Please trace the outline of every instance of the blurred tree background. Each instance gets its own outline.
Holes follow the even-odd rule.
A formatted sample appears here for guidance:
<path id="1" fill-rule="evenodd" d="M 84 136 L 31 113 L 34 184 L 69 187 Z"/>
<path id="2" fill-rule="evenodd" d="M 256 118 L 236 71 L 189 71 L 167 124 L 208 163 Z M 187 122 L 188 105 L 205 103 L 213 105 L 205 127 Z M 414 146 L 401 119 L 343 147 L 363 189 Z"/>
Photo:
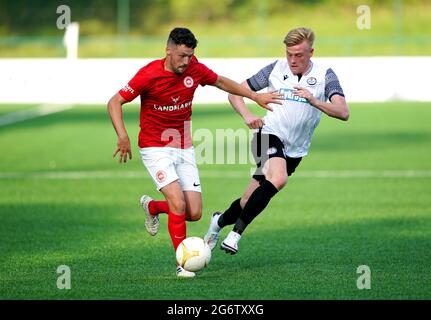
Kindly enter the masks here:
<path id="1" fill-rule="evenodd" d="M 57 6 L 68 5 L 71 11 L 71 21 L 80 23 L 79 57 L 163 57 L 166 39 L 169 31 L 176 26 L 184 26 L 190 28 L 199 40 L 197 55 L 208 57 L 271 57 L 284 55 L 283 38 L 290 28 L 301 26 L 309 26 L 316 32 L 315 53 L 320 56 L 431 55 L 431 0 L 349 0 L 345 1 L 325 0 L 199 0 L 81 0 L 65 1 L 43 0 L 0 0 L 0 57 L 62 57 L 66 54 L 62 42 L 64 31 L 57 29 L 56 22 L 58 18 Z M 360 13 L 356 12 L 360 5 L 369 5 L 371 17 L 371 29 L 359 29 L 356 24 Z"/>

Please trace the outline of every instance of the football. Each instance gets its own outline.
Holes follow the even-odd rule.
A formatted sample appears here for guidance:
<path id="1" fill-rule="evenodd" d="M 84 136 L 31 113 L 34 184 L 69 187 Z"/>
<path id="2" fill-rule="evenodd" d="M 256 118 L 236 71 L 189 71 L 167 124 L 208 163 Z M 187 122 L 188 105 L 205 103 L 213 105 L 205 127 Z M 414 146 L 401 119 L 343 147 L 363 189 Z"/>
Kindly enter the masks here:
<path id="1" fill-rule="evenodd" d="M 194 272 L 202 269 L 207 266 L 210 261 L 211 257 L 211 250 L 202 238 L 196 237 L 188 237 L 181 242 L 176 251 L 176 258 L 178 265 L 182 266 L 186 270 Z"/>

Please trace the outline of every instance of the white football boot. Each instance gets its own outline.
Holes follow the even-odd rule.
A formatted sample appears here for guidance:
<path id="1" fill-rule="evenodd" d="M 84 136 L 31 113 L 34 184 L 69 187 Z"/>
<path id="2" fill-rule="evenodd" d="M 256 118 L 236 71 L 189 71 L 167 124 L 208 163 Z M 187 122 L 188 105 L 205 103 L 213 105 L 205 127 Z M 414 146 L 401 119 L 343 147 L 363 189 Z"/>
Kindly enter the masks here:
<path id="1" fill-rule="evenodd" d="M 224 240 L 221 245 L 221 249 L 227 252 L 228 253 L 232 254 L 232 255 L 237 253 L 238 249 L 238 243 L 241 237 L 241 235 L 236 232 L 232 231 L 230 231 L 228 235 Z"/>
<path id="2" fill-rule="evenodd" d="M 177 277 L 187 278 L 191 278 L 195 277 L 195 273 L 186 270 L 182 267 L 181 266 L 177 266 L 176 273 Z"/>
<path id="3" fill-rule="evenodd" d="M 159 227 L 159 219 L 158 215 L 151 215 L 149 211 L 149 204 L 153 199 L 147 195 L 143 195 L 140 199 L 140 204 L 141 206 L 144 210 L 146 215 L 145 226 L 147 231 L 151 236 L 155 236 L 157 234 Z"/>
<path id="4" fill-rule="evenodd" d="M 211 250 L 213 250 L 217 243 L 219 238 L 219 234 L 221 230 L 221 229 L 218 224 L 218 220 L 222 213 L 220 212 L 214 212 L 212 216 L 209 228 L 205 236 L 204 237 L 204 242 L 209 246 Z"/>

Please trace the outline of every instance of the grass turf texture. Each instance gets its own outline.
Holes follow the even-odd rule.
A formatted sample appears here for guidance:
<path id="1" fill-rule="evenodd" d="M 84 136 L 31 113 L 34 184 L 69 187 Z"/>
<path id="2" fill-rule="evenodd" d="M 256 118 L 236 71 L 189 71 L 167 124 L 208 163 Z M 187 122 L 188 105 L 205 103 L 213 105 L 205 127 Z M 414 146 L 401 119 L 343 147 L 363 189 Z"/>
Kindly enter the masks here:
<path id="1" fill-rule="evenodd" d="M 351 119 L 347 123 L 324 117 L 315 134 L 310 152 L 286 186 L 245 232 L 238 255 L 230 256 L 216 248 L 209 266 L 194 279 L 176 279 L 175 274 L 175 261 L 167 229 L 167 216 L 162 214 L 159 235 L 151 238 L 144 229 L 144 215 L 138 204 L 140 195 L 146 193 L 160 198 L 140 161 L 136 146 L 138 108 L 133 105 L 125 106 L 125 119 L 132 141 L 134 159 L 126 165 L 119 165 L 111 159 L 116 139 L 104 106 L 78 106 L 70 110 L 10 125 L 0 127 L 0 145 L 3 152 L 0 164 L 0 299 L 329 299 L 431 299 L 431 197 L 431 146 L 430 105 L 423 103 L 386 103 L 381 104 L 351 104 Z M 204 237 L 212 211 L 225 209 L 241 193 L 248 182 L 249 165 L 203 165 L 199 166 L 202 176 L 204 211 L 201 221 L 188 224 L 188 235 Z M 243 128 L 241 119 L 226 105 L 194 105 L 193 129 L 207 128 L 212 129 Z M 57 290 L 57 268 L 60 264 L 71 267 L 71 290 Z M 371 290 L 358 290 L 356 268 L 365 264 L 371 268 Z M 330 175 L 323 179 L 316 172 L 359 173 L 345 177 Z M 409 169 L 415 171 L 413 176 L 384 176 L 385 171 L 406 173 Z M 229 232 L 227 227 L 222 233 L 222 238 Z M 48 176 L 56 171 L 59 176 Z M 16 106 L 20 109 L 32 106 Z"/>

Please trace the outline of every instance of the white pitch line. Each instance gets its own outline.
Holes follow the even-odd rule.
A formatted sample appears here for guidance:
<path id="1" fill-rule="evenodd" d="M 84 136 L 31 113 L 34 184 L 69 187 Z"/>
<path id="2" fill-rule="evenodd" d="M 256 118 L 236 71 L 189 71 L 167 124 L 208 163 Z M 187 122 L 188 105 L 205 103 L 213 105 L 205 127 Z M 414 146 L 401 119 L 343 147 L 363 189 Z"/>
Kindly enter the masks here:
<path id="1" fill-rule="evenodd" d="M 0 117 L 0 126 L 2 126 L 27 120 L 30 119 L 47 115 L 54 113 L 63 111 L 71 109 L 73 107 L 70 105 L 55 105 L 45 104 L 39 106 L 35 108 L 8 113 Z"/>
<path id="2" fill-rule="evenodd" d="M 140 171 L 72 171 L 32 172 L 0 172 L 0 180 L 11 179 L 58 179 L 73 180 L 96 179 L 149 179 L 147 172 L 144 170 Z M 310 170 L 298 172 L 294 174 L 294 178 L 334 178 L 338 179 L 353 178 L 431 178 L 431 170 L 341 170 L 337 171 L 317 170 Z M 247 171 L 223 170 L 200 170 L 200 177 L 205 178 L 230 179 L 248 179 Z"/>

